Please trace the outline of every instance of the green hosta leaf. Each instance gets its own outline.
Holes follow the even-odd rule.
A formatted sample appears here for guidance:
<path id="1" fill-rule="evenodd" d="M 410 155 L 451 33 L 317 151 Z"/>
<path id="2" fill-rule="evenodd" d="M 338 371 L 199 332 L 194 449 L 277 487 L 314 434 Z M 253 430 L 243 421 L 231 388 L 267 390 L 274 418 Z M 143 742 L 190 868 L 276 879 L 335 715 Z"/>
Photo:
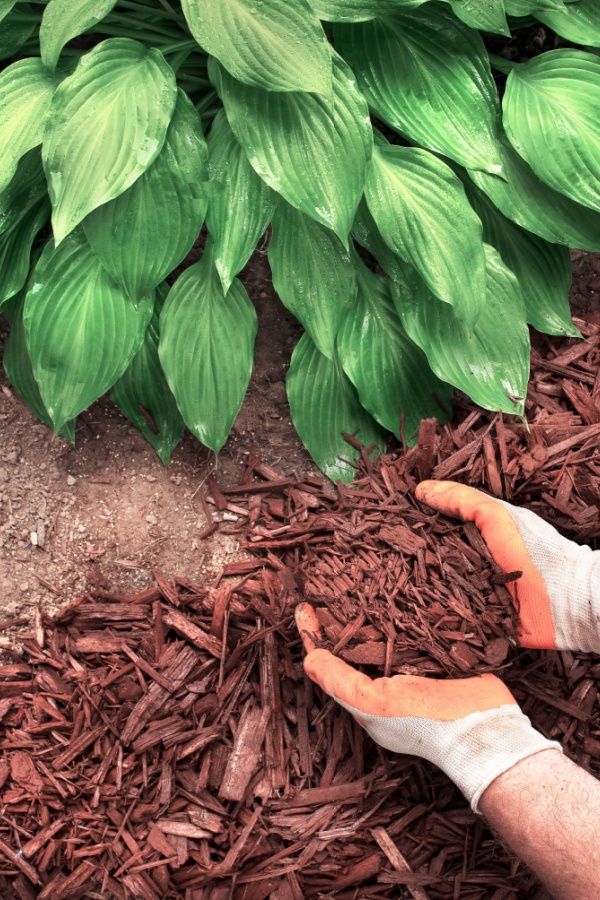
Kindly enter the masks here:
<path id="1" fill-rule="evenodd" d="M 537 18 L 557 33 L 568 40 L 579 44 L 600 47 L 600 6 L 597 0 L 578 0 L 578 2 L 571 3 L 554 10 L 547 10 L 539 9 L 535 14 Z"/>
<path id="2" fill-rule="evenodd" d="M 18 1 L 19 0 L 3 0 L 0 4 L 0 22 L 2 22 L 12 10 Z"/>
<path id="3" fill-rule="evenodd" d="M 501 136 L 503 172 L 501 177 L 478 171 L 470 171 L 469 175 L 475 184 L 486 194 L 503 214 L 514 222 L 548 241 L 591 251 L 600 251 L 600 214 L 571 200 L 541 181 L 526 162 L 514 149 L 506 137 Z"/>
<path id="4" fill-rule="evenodd" d="M 7 67 L 0 75 L 0 192 L 4 191 L 15 174 L 19 160 L 24 154 L 41 143 L 51 99 L 61 79 L 48 72 L 38 57 L 18 61 Z"/>
<path id="5" fill-rule="evenodd" d="M 404 435 L 410 444 L 415 441 L 421 418 L 431 416 L 447 420 L 451 414 L 453 388 L 439 380 L 433 373 L 423 352 L 407 335 L 399 319 L 393 304 L 388 281 L 372 273 L 358 259 L 359 283 L 357 300 L 347 313 L 338 337 L 338 352 L 344 370 L 358 390 L 360 403 L 387 430 L 392 431 L 399 439 Z"/>
<path id="6" fill-rule="evenodd" d="M 273 275 L 273 284 L 284 305 L 295 315 L 310 335 L 318 350 L 330 360 L 334 359 L 336 336 L 345 313 L 355 300 L 357 288 L 356 268 L 348 253 L 334 234 L 283 201 L 279 202 L 273 218 L 271 243 L 269 249 L 269 261 Z"/>
<path id="7" fill-rule="evenodd" d="M 392 283 L 394 302 L 407 333 L 424 351 L 434 372 L 443 380 L 456 386 L 484 408 L 522 415 L 529 371 L 529 335 L 525 317 L 524 302 L 516 276 L 502 261 L 496 250 L 486 246 L 487 268 L 487 288 L 486 301 L 476 325 L 472 329 L 457 318 L 450 306 L 436 301 L 417 276 L 406 284 Z"/>
<path id="8" fill-rule="evenodd" d="M 307 91 L 328 95 L 331 89 L 331 59 L 326 37 L 320 24 L 307 0 L 296 0 L 292 3 L 281 0 L 261 0 L 257 3 L 245 0 L 182 0 L 183 10 L 193 36 L 208 53 L 217 58 L 234 77 L 245 84 L 272 91 Z"/>
<path id="9" fill-rule="evenodd" d="M 510 30 L 513 31 L 535 25 L 537 21 L 534 17 L 529 15 L 523 16 L 513 16 L 506 14 L 507 22 Z M 492 62 L 493 57 L 493 54 L 489 54 Z M 492 63 L 492 68 L 494 68 L 494 61 Z"/>
<path id="10" fill-rule="evenodd" d="M 207 245 L 201 260 L 183 273 L 170 291 L 161 315 L 159 352 L 160 360 L 168 382 L 187 427 L 204 444 L 217 454 L 224 444 L 243 401 L 252 370 L 254 341 L 257 329 L 257 320 L 254 308 L 240 281 L 234 279 L 225 297 L 214 263 L 212 247 Z"/>
<path id="11" fill-rule="evenodd" d="M 12 9 L 8 8 L 5 12 L 0 30 L 0 61 L 10 58 L 20 50 L 33 33 L 35 26 L 34 22 L 21 21 L 15 17 L 11 16 Z M 31 7 L 28 3 L 25 8 L 31 13 Z"/>
<path id="12" fill-rule="evenodd" d="M 352 228 L 352 234 L 355 240 L 372 254 L 384 272 L 392 278 L 402 281 L 407 264 L 386 244 L 370 212 L 364 196 L 359 206 Z"/>
<path id="13" fill-rule="evenodd" d="M 448 0 L 456 16 L 471 28 L 483 31 L 510 36 L 510 30 L 506 18 L 504 0 Z"/>
<path id="14" fill-rule="evenodd" d="M 16 226 L 22 217 L 24 208 L 29 207 L 34 204 L 47 194 L 46 182 L 41 162 L 40 148 L 34 148 L 22 157 L 18 164 L 16 173 L 7 187 L 0 195 L 0 235 Z"/>
<path id="15" fill-rule="evenodd" d="M 35 270 L 34 283 L 27 295 L 24 316 L 28 347 L 42 399 L 57 433 L 65 423 L 73 418 L 109 389 L 122 374 L 141 345 L 152 313 L 153 298 L 147 298 L 135 308 L 104 270 L 80 232 L 75 232 L 56 249 L 47 244 Z"/>
<path id="16" fill-rule="evenodd" d="M 351 71 L 341 58 L 333 54 L 333 101 L 315 94 L 270 92 L 240 84 L 211 58 L 208 70 L 221 96 L 229 122 L 254 169 L 267 184 L 279 193 L 292 205 L 335 232 L 345 244 L 364 186 L 365 175 L 372 148 L 372 131 L 366 102 L 358 90 Z"/>
<path id="17" fill-rule="evenodd" d="M 330 360 L 318 351 L 309 335 L 305 334 L 295 347 L 286 381 L 291 414 L 294 425 L 303 443 L 317 464 L 331 480 L 349 482 L 355 478 L 356 470 L 346 460 L 356 459 L 357 453 L 343 438 L 342 432 L 353 434 L 367 447 L 374 443 L 383 451 L 385 447 L 385 435 L 376 422 L 360 404 L 356 390 L 342 368 L 338 359 Z"/>
<path id="18" fill-rule="evenodd" d="M 383 238 L 392 250 L 418 270 L 434 294 L 446 303 L 454 306 L 456 314 L 471 326 L 477 319 L 485 300 L 485 257 L 481 234 L 481 223 L 469 205 L 461 182 L 446 164 L 425 150 L 376 143 L 367 180 L 365 194 L 369 209 Z"/>
<path id="19" fill-rule="evenodd" d="M 499 104 L 486 50 L 479 35 L 456 18 L 452 11 L 437 3 L 428 3 L 423 7 L 351 26 L 336 25 L 334 30 L 336 47 L 349 63 L 369 104 L 379 118 L 411 140 L 450 157 L 465 166 L 499 172 L 500 168 L 497 134 Z"/>
<path id="20" fill-rule="evenodd" d="M 535 13 L 540 10 L 545 9 L 560 9 L 563 5 L 563 0 L 504 0 L 505 9 L 507 14 L 514 17 L 525 17 Z"/>
<path id="21" fill-rule="evenodd" d="M 153 447 L 164 464 L 168 464 L 172 454 L 180 439 L 184 429 L 184 423 L 161 366 L 158 354 L 159 334 L 159 318 L 163 303 L 169 289 L 166 283 L 157 288 L 153 315 L 145 335 L 142 346 L 121 378 L 116 382 L 111 391 L 111 397 L 119 406 L 127 418 L 138 428 Z"/>
<path id="22" fill-rule="evenodd" d="M 255 172 L 231 129 L 222 109 L 214 119 L 208 141 L 209 161 L 209 178 L 219 186 L 210 198 L 206 219 L 208 228 L 214 240 L 215 252 L 215 264 L 225 292 L 229 289 L 232 279 L 244 267 L 271 219 L 276 195 Z"/>
<path id="23" fill-rule="evenodd" d="M 427 0 L 310 0 L 311 6 L 320 19 L 330 22 L 357 22 L 370 20 L 380 16 L 389 15 L 400 9 L 415 8 L 422 5 Z"/>
<path id="24" fill-rule="evenodd" d="M 82 34 L 103 19 L 112 9 L 118 0 L 50 0 L 44 11 L 39 34 L 41 57 L 45 65 L 51 68 L 55 68 L 63 48 L 68 41 Z"/>
<path id="25" fill-rule="evenodd" d="M 505 263 L 517 277 L 525 303 L 527 321 L 539 331 L 551 334 L 581 337 L 579 330 L 572 324 L 568 297 L 571 280 L 571 262 L 569 250 L 565 247 L 548 242 L 506 219 L 488 198 L 472 184 L 466 183 L 467 196 L 483 224 L 483 240 L 497 249 Z"/>
<path id="26" fill-rule="evenodd" d="M 507 80 L 503 104 L 505 129 L 511 143 L 542 180 L 571 199 L 600 212 L 600 57 L 577 50 L 557 50 L 545 53 L 513 69 Z"/>
<path id="27" fill-rule="evenodd" d="M 21 159 L 15 176 L 6 191 L 0 195 L 0 306 L 8 299 L 18 293 L 24 286 L 29 273 L 31 252 L 35 237 L 50 217 L 51 208 L 42 167 L 39 149 L 35 148 Z"/>
<path id="28" fill-rule="evenodd" d="M 104 41 L 83 57 L 73 75 L 63 81 L 53 98 L 43 147 L 44 163 L 53 205 L 53 225 L 57 245 L 93 210 L 123 193 L 148 169 L 161 151 L 176 103 L 177 91 L 174 73 L 158 50 L 145 48 L 141 43 L 127 39 L 116 38 Z"/>
<path id="29" fill-rule="evenodd" d="M 179 90 L 176 108 L 161 152 L 149 169 L 126 191 L 114 200 L 96 209 L 88 215 L 83 224 L 88 241 L 108 272 L 135 302 L 148 294 L 186 257 L 200 231 L 208 202 L 202 187 L 207 178 L 207 149 L 198 114 L 187 96 Z"/>
<path id="30" fill-rule="evenodd" d="M 9 300 L 6 306 L 11 308 L 8 316 L 11 326 L 9 335 L 4 345 L 4 367 L 7 375 L 14 389 L 39 419 L 49 428 L 53 427 L 51 419 L 42 400 L 38 385 L 33 374 L 33 370 L 26 343 L 23 313 L 25 298 L 25 292 Z M 58 433 L 71 442 L 75 442 L 75 432 L 76 420 L 73 419 L 62 426 Z M 3 312 L 9 312 L 5 307 Z"/>

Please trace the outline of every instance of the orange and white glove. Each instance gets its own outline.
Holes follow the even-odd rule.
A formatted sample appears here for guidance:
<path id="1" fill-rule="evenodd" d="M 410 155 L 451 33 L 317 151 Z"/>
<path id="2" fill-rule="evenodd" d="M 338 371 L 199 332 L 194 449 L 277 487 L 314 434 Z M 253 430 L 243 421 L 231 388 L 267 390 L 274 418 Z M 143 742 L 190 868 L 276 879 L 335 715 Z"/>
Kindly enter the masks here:
<path id="1" fill-rule="evenodd" d="M 496 563 L 507 572 L 522 571 L 522 576 L 507 586 L 513 597 L 519 618 L 518 638 L 521 646 L 529 648 L 578 650 L 588 652 L 600 652 L 600 553 L 565 539 L 549 524 L 529 510 L 516 507 L 458 483 L 446 481 L 423 481 L 416 487 L 417 498 L 443 513 L 476 523 Z"/>
<path id="2" fill-rule="evenodd" d="M 317 648 L 321 638 L 320 624 L 313 607 L 302 602 L 296 609 L 296 623 L 307 652 L 303 665 L 308 676 L 347 710 L 366 730 L 375 742 L 392 751 L 422 757 L 437 765 L 462 791 L 476 812 L 483 792 L 500 775 L 527 757 L 546 749 L 561 749 L 559 744 L 549 741 L 533 728 L 529 720 L 522 712 L 507 687 L 495 675 L 484 675 L 468 679 L 442 680 L 402 675 L 372 680 L 326 650 Z"/>

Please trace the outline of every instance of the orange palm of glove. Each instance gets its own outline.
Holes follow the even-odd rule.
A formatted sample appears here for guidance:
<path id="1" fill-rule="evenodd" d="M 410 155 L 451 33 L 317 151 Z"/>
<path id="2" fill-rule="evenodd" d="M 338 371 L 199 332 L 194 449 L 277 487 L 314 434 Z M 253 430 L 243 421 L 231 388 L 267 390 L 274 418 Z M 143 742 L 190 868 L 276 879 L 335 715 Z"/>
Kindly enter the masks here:
<path id="1" fill-rule="evenodd" d="M 556 645 L 556 636 L 547 586 L 541 573 L 531 558 L 524 541 L 515 522 L 504 504 L 485 494 L 461 484 L 447 481 L 423 481 L 417 486 L 416 495 L 417 499 L 448 515 L 472 522 L 477 526 L 495 561 L 505 572 L 522 571 L 522 576 L 517 580 L 506 584 L 514 600 L 519 619 L 517 636 L 522 647 L 544 649 L 554 649 Z"/>
<path id="2" fill-rule="evenodd" d="M 320 628 L 316 612 L 305 602 L 296 608 L 296 620 L 307 654 L 303 665 L 308 676 L 346 709 L 377 743 L 389 750 L 422 757 L 437 765 L 457 784 L 477 812 L 482 794 L 493 780 L 524 758 L 549 747 L 559 748 L 535 731 L 504 684 L 494 674 L 456 680 L 440 680 L 402 675 L 372 680 L 324 649 L 319 649 Z"/>
<path id="3" fill-rule="evenodd" d="M 444 722 L 450 722 L 476 712 L 482 712 L 509 704 L 517 705 L 508 688 L 495 675 L 487 674 L 471 678 L 439 680 L 426 677 L 401 675 L 371 679 L 325 649 L 317 649 L 321 633 L 320 624 L 313 608 L 308 603 L 302 603 L 295 609 L 296 624 L 307 653 L 304 663 L 306 674 L 325 691 L 336 699 L 366 714 L 389 717 L 403 717 L 414 716 Z"/>

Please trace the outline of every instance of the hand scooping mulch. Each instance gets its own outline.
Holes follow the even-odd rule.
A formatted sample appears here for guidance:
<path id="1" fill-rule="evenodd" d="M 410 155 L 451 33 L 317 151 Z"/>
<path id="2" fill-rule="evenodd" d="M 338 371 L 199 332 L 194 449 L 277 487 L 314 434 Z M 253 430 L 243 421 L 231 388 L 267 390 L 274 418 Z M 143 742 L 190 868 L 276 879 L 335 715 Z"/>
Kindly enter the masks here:
<path id="1" fill-rule="evenodd" d="M 415 477 L 420 469 L 426 478 L 431 472 L 432 458 L 423 461 L 423 447 L 433 447 L 436 420 L 423 420 L 418 448 L 395 459 L 382 459 L 373 465 L 364 449 L 357 481 L 349 488 L 339 485 L 340 497 L 335 507 L 315 514 L 286 533 L 296 532 L 304 559 L 293 571 L 301 592 L 315 607 L 328 641 L 325 645 L 350 663 L 377 666 L 386 676 L 397 673 L 456 677 L 500 670 L 516 641 L 514 635 L 514 609 L 504 583 L 519 578 L 520 572 L 505 573 L 495 564 L 474 524 L 457 524 L 433 512 L 414 498 Z M 289 551 L 292 539 L 286 536 Z"/>
<path id="2" fill-rule="evenodd" d="M 600 725 L 596 685 L 600 662 L 586 654 L 530 652 L 514 648 L 507 592 L 477 533 L 416 503 L 412 489 L 420 477 L 455 478 L 530 508 L 557 524 L 566 535 L 594 544 L 600 536 L 597 441 L 600 433 L 600 329 L 586 327 L 587 342 L 546 341 L 535 354 L 527 412 L 530 429 L 461 401 L 453 424 L 435 429 L 425 421 L 418 447 L 375 462 L 364 452 L 355 488 L 343 487 L 335 497 L 319 482 L 284 477 L 252 457 L 237 487 L 224 489 L 211 480 L 204 504 L 240 518 L 214 524 L 242 535 L 257 558 L 227 565 L 213 586 L 200 586 L 155 572 L 155 587 L 131 597 L 113 593 L 96 569 L 87 592 L 52 619 L 37 615 L 32 632 L 21 633 L 23 653 L 5 654 L 0 670 L 0 890 L 1 898 L 150 898 L 197 900 L 300 900 L 304 898 L 416 898 L 420 900 L 541 900 L 546 896 L 532 874 L 501 847 L 443 774 L 419 759 L 390 754 L 376 747 L 354 721 L 306 679 L 292 613 L 297 600 L 308 599 L 318 607 L 331 648 L 374 675 L 401 672 L 461 676 L 494 669 L 503 677 L 534 724 L 595 774 L 600 773 Z"/>

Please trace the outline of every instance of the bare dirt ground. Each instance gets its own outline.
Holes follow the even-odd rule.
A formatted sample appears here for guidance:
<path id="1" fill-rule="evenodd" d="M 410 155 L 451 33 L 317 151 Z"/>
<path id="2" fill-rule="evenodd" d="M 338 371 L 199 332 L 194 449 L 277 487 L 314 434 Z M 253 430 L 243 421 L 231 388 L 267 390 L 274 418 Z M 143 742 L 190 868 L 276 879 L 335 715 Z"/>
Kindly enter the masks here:
<path id="1" fill-rule="evenodd" d="M 224 564 L 243 555 L 234 536 L 218 533 L 205 541 L 199 537 L 208 525 L 199 496 L 207 477 L 215 468 L 214 455 L 186 433 L 166 470 L 150 446 L 106 396 L 80 417 L 75 449 L 60 438 L 52 442 L 50 433 L 21 402 L 0 373 L 0 620 L 29 614 L 38 603 L 47 613 L 83 592 L 91 568 L 115 588 L 131 593 L 145 588 L 152 579 L 151 566 L 170 576 L 179 575 L 202 584 L 210 583 Z M 216 467 L 216 478 L 222 487 L 237 483 L 251 449 L 259 451 L 265 461 L 287 474 L 320 476 L 291 424 L 284 383 L 291 352 L 302 331 L 299 326 L 273 293 L 266 257 L 258 252 L 240 276 L 257 308 L 259 320 L 255 367 L 248 394 Z M 574 312 L 600 323 L 600 256 L 574 251 L 572 301 Z M 55 589 L 50 591 L 40 578 Z"/>
<path id="2" fill-rule="evenodd" d="M 169 575 L 180 575 L 203 584 L 210 583 L 223 564 L 242 555 L 235 537 L 217 533 L 207 540 L 198 539 L 208 525 L 199 496 L 207 477 L 213 470 L 221 487 L 237 483 L 252 448 L 268 463 L 293 476 L 320 474 L 303 448 L 291 423 L 284 382 L 292 350 L 302 331 L 274 294 L 266 258 L 257 252 L 241 276 L 257 308 L 259 329 L 256 346 L 256 364 L 247 396 L 228 441 L 218 459 L 187 432 L 167 468 L 107 395 L 80 416 L 74 448 L 60 438 L 53 441 L 50 433 L 11 390 L 3 370 L 0 379 L 0 619 L 27 614 L 39 602 L 48 613 L 83 591 L 91 566 L 117 589 L 131 592 L 145 588 L 152 578 L 151 565 Z M 59 592 L 54 594 L 39 581 L 41 576 Z M 222 515 L 214 511 L 215 521 Z"/>

